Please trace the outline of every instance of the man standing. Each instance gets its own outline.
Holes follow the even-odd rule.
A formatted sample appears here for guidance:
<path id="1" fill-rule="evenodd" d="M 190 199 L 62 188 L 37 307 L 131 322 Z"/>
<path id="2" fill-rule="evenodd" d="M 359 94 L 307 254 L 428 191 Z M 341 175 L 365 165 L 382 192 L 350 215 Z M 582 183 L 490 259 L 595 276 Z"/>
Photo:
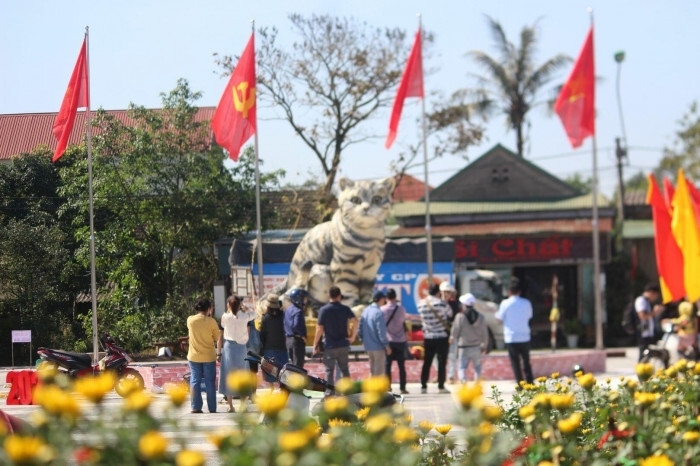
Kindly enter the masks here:
<path id="1" fill-rule="evenodd" d="M 391 350 L 386 358 L 385 373 L 391 382 L 391 369 L 392 361 L 396 361 L 399 369 L 399 376 L 400 394 L 406 394 L 410 393 L 406 389 L 407 377 L 406 379 L 405 359 L 407 342 L 405 326 L 406 314 L 405 308 L 397 302 L 397 296 L 396 292 L 393 288 L 389 288 L 386 293 L 387 303 L 381 307 L 386 322 L 387 336 Z"/>
<path id="2" fill-rule="evenodd" d="M 381 291 L 376 291 L 373 296 L 373 302 L 364 309 L 360 318 L 359 325 L 359 336 L 369 357 L 370 367 L 370 374 L 373 376 L 384 375 L 387 355 L 391 354 L 391 350 L 387 336 L 387 331 L 384 316 L 380 307 L 386 303 L 386 295 Z"/>
<path id="3" fill-rule="evenodd" d="M 307 291 L 299 288 L 294 288 L 288 294 L 290 300 L 292 304 L 284 310 L 284 329 L 286 340 L 286 346 L 290 363 L 303 369 L 305 362 L 307 331 L 304 315 L 304 309 L 308 295 Z"/>
<path id="4" fill-rule="evenodd" d="M 650 283 L 645 286 L 643 294 L 636 298 L 634 305 L 639 321 L 639 328 L 638 332 L 639 340 L 639 360 L 641 361 L 644 351 L 657 340 L 655 335 L 656 319 L 664 310 L 664 306 L 655 303 L 659 300 L 660 294 L 660 289 L 658 285 Z"/>
<path id="5" fill-rule="evenodd" d="M 452 311 L 452 316 L 449 321 L 450 327 L 462 309 L 462 308 L 456 296 L 456 288 L 447 281 L 445 281 L 440 284 L 440 291 L 443 299 L 450 307 Z M 457 340 L 450 340 L 449 344 L 447 368 L 447 378 L 449 383 L 453 384 L 457 382 L 459 372 Z"/>
<path id="6" fill-rule="evenodd" d="M 460 302 L 465 306 L 466 310 L 458 314 L 453 323 L 451 330 L 450 345 L 456 345 L 458 349 L 459 370 L 458 373 L 460 384 L 466 381 L 466 370 L 471 360 L 475 376 L 475 381 L 481 379 L 481 356 L 486 353 L 486 349 L 488 344 L 488 331 L 484 316 L 474 309 L 475 301 L 474 294 L 468 293 L 459 298 Z"/>
<path id="7" fill-rule="evenodd" d="M 446 302 L 439 298 L 439 284 L 432 284 L 429 289 L 429 296 L 419 302 L 418 311 L 421 317 L 423 330 L 425 355 L 421 373 L 421 394 L 427 393 L 427 384 L 433 359 L 437 355 L 438 365 L 438 393 L 449 393 L 444 387 L 446 376 L 446 365 L 449 346 L 448 342 L 449 330 L 449 321 L 452 316 L 452 311 Z"/>
<path id="8" fill-rule="evenodd" d="M 521 297 L 521 288 L 518 279 L 513 276 L 509 289 L 509 298 L 501 302 L 499 309 L 495 315 L 496 319 L 503 322 L 504 330 L 504 338 L 513 372 L 519 386 L 524 379 L 528 384 L 533 384 L 533 376 L 530 361 L 530 341 L 531 335 L 529 322 L 533 315 L 532 305 L 528 299 Z"/>
<path id="9" fill-rule="evenodd" d="M 350 377 L 348 362 L 350 344 L 356 339 L 359 325 L 357 319 L 349 307 L 341 303 L 342 295 L 340 289 L 336 286 L 331 286 L 329 290 L 329 303 L 320 308 L 314 341 L 314 353 L 320 353 L 320 340 L 325 334 L 325 345 L 323 353 L 323 362 L 325 367 L 326 379 L 330 385 L 334 385 L 334 373 L 337 364 L 343 377 Z M 353 328 L 350 336 L 348 326 Z"/>

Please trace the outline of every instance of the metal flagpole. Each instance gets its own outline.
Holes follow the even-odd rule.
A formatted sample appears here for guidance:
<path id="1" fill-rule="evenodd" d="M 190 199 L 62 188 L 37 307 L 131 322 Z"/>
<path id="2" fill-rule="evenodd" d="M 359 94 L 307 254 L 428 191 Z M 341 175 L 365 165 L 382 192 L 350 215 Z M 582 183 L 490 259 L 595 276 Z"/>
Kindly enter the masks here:
<path id="1" fill-rule="evenodd" d="M 90 89 L 89 47 L 89 28 L 87 25 L 85 29 L 86 45 L 87 102 L 86 116 L 87 134 L 88 181 L 89 197 L 90 246 L 91 286 L 92 316 L 93 338 L 93 361 L 97 365 L 99 348 L 98 343 L 97 310 L 96 284 L 95 247 L 94 219 L 93 206 L 93 181 L 91 139 Z"/>
<path id="2" fill-rule="evenodd" d="M 592 188 L 593 203 L 592 204 L 592 218 L 593 264 L 594 264 L 593 279 L 594 299 L 595 321 L 595 336 L 596 340 L 595 347 L 598 351 L 604 348 L 603 340 L 602 321 L 601 279 L 599 229 L 598 204 L 598 179 L 597 156 L 597 141 L 595 131 L 593 131 L 592 139 L 593 149 L 592 153 L 593 165 Z M 590 11 L 591 28 L 594 32 L 594 25 L 592 8 Z M 595 90 L 595 79 L 593 85 Z"/>
<path id="3" fill-rule="evenodd" d="M 258 130 L 257 123 L 257 110 L 256 111 L 256 117 L 254 138 L 255 168 L 256 210 L 257 247 L 258 273 L 258 296 L 262 296 L 264 292 L 263 283 L 263 263 L 262 240 L 261 214 L 260 197 L 260 185 L 259 162 Z M 254 26 L 254 21 L 252 21 L 252 34 L 255 35 Z M 257 101 L 255 104 L 257 109 Z"/>
<path id="4" fill-rule="evenodd" d="M 424 159 L 425 207 L 426 211 L 425 218 L 426 242 L 426 255 L 428 275 L 428 282 L 430 286 L 433 282 L 433 262 L 432 239 L 432 233 L 430 213 L 430 200 L 429 179 L 428 160 L 427 137 L 426 123 L 425 96 L 424 94 L 421 99 L 421 106 L 422 110 L 421 114 L 423 147 L 424 151 Z M 423 38 L 421 16 L 419 13 L 419 28 L 421 40 L 421 73 L 423 69 L 422 62 Z"/>

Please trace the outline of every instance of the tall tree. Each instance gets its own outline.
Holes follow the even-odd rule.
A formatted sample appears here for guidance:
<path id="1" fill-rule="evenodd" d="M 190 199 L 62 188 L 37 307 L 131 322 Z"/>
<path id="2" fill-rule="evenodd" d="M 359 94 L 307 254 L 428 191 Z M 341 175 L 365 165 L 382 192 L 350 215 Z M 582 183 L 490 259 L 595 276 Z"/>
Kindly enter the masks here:
<path id="1" fill-rule="evenodd" d="M 258 84 L 260 100 L 269 104 L 280 113 L 319 161 L 325 177 L 322 190 L 329 196 L 342 160 L 342 153 L 350 145 L 365 141 L 371 136 L 361 125 L 379 109 L 392 104 L 394 88 L 399 82 L 410 46 L 405 31 L 398 29 L 379 29 L 353 19 L 319 15 L 304 17 L 298 14 L 289 15 L 293 30 L 299 37 L 289 48 L 279 45 L 278 28 L 260 28 L 257 39 Z M 228 55 L 218 61 L 228 73 L 233 67 L 234 59 Z M 424 41 L 432 40 L 428 33 Z"/>
<path id="2" fill-rule="evenodd" d="M 657 168 L 654 171 L 659 175 L 667 176 L 674 181 L 679 168 L 683 168 L 686 176 L 696 182 L 700 182 L 700 110 L 696 101 L 690 105 L 688 110 L 678 122 L 680 128 L 676 133 L 675 143 L 673 148 L 666 148 Z"/>
<path id="3" fill-rule="evenodd" d="M 95 121 L 94 199 L 97 267 L 102 295 L 100 302 L 104 327 L 136 346 L 147 344 L 155 338 L 173 337 L 183 333 L 184 318 L 190 313 L 193 294 L 210 289 L 218 276 L 218 265 L 212 247 L 215 240 L 255 228 L 255 193 L 253 157 L 248 152 L 229 170 L 224 164 L 225 158 L 220 148 L 213 146 L 209 123 L 198 118 L 198 108 L 193 105 L 201 94 L 191 91 L 186 81 L 179 80 L 176 89 L 163 96 L 162 110 L 151 110 L 131 105 L 128 113 L 133 122 L 127 125 L 103 111 L 98 112 Z M 85 160 L 79 160 L 65 176 L 69 208 L 81 211 L 79 235 L 81 242 L 80 256 L 86 264 L 88 245 L 85 223 Z M 261 175 L 261 189 L 276 185 L 278 173 Z M 269 206 L 263 205 L 265 227 L 275 220 Z M 177 334 L 161 335 L 169 331 Z"/>
<path id="4" fill-rule="evenodd" d="M 525 140 L 524 129 L 528 123 L 527 114 L 531 109 L 540 104 L 544 104 L 547 100 L 538 101 L 539 91 L 551 82 L 557 73 L 572 61 L 569 56 L 558 54 L 538 66 L 535 62 L 535 56 L 537 49 L 537 25 L 523 27 L 520 34 L 520 43 L 516 45 L 509 41 L 500 23 L 487 16 L 489 26 L 498 54 L 495 58 L 483 51 L 472 51 L 467 54 L 483 69 L 484 74 L 476 76 L 479 87 L 474 90 L 457 92 L 456 96 L 461 99 L 467 94 L 469 107 L 472 111 L 487 117 L 497 113 L 505 115 L 508 127 L 516 132 L 516 148 L 518 155 L 523 156 Z"/>

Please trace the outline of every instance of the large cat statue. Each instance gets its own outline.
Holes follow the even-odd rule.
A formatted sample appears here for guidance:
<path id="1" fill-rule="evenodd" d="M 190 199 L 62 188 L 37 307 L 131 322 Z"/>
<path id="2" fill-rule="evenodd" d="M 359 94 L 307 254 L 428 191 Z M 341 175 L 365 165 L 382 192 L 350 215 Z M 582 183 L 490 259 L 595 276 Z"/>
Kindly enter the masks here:
<path id="1" fill-rule="evenodd" d="M 270 292 L 281 295 L 295 287 L 308 290 L 312 309 L 316 310 L 328 301 L 329 286 L 335 285 L 341 289 L 344 304 L 351 306 L 361 303 L 366 304 L 371 301 L 377 271 L 384 257 L 386 236 L 385 231 L 385 221 L 390 214 L 392 197 L 396 182 L 392 176 L 378 181 L 353 181 L 346 178 L 339 178 L 338 208 L 331 220 L 317 225 L 307 232 L 296 249 L 286 281 Z"/>

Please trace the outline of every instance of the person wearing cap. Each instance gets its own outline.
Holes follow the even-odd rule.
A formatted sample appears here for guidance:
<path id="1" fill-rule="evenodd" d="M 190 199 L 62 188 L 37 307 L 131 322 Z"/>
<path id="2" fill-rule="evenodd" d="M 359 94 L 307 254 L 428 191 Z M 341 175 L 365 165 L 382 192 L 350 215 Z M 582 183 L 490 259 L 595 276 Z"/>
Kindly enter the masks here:
<path id="1" fill-rule="evenodd" d="M 472 367 L 475 374 L 475 380 L 480 380 L 482 371 L 481 356 L 485 354 L 488 343 L 488 330 L 484 316 L 477 311 L 474 307 L 476 301 L 473 294 L 468 293 L 460 296 L 459 300 L 465 307 L 465 311 L 458 314 L 455 319 L 451 329 L 450 344 L 456 345 L 458 349 L 459 371 L 459 382 L 463 384 L 466 380 L 466 371 L 470 362 L 472 363 Z"/>
<path id="2" fill-rule="evenodd" d="M 438 393 L 449 393 L 444 386 L 446 378 L 446 365 L 449 348 L 448 342 L 450 327 L 448 322 L 452 315 L 451 309 L 447 303 L 439 297 L 440 292 L 438 284 L 434 283 L 429 288 L 429 295 L 418 303 L 418 312 L 421 318 L 424 338 L 424 346 L 425 354 L 421 374 L 421 394 L 427 393 L 427 384 L 433 359 L 437 356 L 438 364 L 437 373 Z"/>
<path id="3" fill-rule="evenodd" d="M 267 300 L 267 306 L 261 322 L 260 331 L 260 338 L 262 345 L 262 352 L 264 357 L 268 359 L 274 359 L 276 363 L 283 365 L 288 362 L 288 355 L 284 325 L 284 315 L 277 295 L 269 294 Z M 276 378 L 263 372 L 265 381 L 271 383 L 275 382 Z"/>
<path id="4" fill-rule="evenodd" d="M 396 361 L 399 372 L 399 385 L 401 394 L 406 394 L 410 393 L 406 389 L 407 378 L 406 376 L 405 361 L 407 349 L 407 343 L 405 323 L 406 319 L 406 310 L 401 304 L 397 302 L 397 294 L 394 288 L 389 288 L 386 293 L 387 303 L 381 307 L 385 319 L 387 331 L 387 337 L 391 351 L 386 358 L 385 373 L 391 383 L 391 371 L 392 361 Z"/>
<path id="5" fill-rule="evenodd" d="M 460 303 L 457 299 L 457 293 L 455 287 L 447 281 L 443 281 L 440 285 L 440 291 L 443 299 L 450 307 L 452 311 L 452 317 L 447 321 L 451 326 L 458 314 L 462 312 L 462 307 Z M 447 368 L 447 380 L 452 384 L 457 382 L 459 370 L 458 365 L 459 367 L 457 342 L 455 341 L 449 344 Z"/>
<path id="6" fill-rule="evenodd" d="M 248 322 L 255 318 L 255 312 L 242 308 L 242 299 L 235 296 L 228 297 L 226 312 L 222 315 L 220 324 L 223 330 L 217 344 L 217 360 L 220 360 L 219 392 L 224 394 L 229 407 L 229 412 L 234 412 L 232 401 L 234 394 L 227 386 L 226 381 L 228 374 L 237 370 L 251 370 L 245 359 L 247 351 L 246 347 L 249 337 Z M 278 299 L 276 295 L 268 296 L 268 301 Z"/>
<path id="7" fill-rule="evenodd" d="M 518 278 L 512 277 L 509 289 L 509 298 L 502 301 L 495 315 L 496 319 L 503 322 L 504 338 L 513 372 L 519 386 L 525 381 L 529 384 L 533 384 L 533 377 L 530 360 L 530 342 L 531 334 L 529 322 L 533 315 L 532 305 L 529 300 L 521 296 L 521 288 Z"/>
<path id="8" fill-rule="evenodd" d="M 368 355 L 370 364 L 370 375 L 375 376 L 384 375 L 386 366 L 386 358 L 391 352 L 387 335 L 386 323 L 381 308 L 386 302 L 386 296 L 383 291 L 375 291 L 373 295 L 373 302 L 363 310 L 359 322 L 359 336 Z"/>
<path id="9" fill-rule="evenodd" d="M 321 338 L 325 336 L 323 355 L 323 363 L 325 367 L 326 379 L 329 385 L 334 385 L 336 364 L 339 368 L 343 377 L 350 377 L 349 366 L 349 346 L 357 338 L 358 328 L 358 320 L 350 308 L 341 302 L 342 296 L 340 288 L 332 285 L 329 290 L 329 303 L 319 309 L 316 331 L 314 338 L 314 353 L 321 353 Z M 332 394 L 328 390 L 327 395 Z M 349 327 L 353 328 L 351 333 Z"/>

